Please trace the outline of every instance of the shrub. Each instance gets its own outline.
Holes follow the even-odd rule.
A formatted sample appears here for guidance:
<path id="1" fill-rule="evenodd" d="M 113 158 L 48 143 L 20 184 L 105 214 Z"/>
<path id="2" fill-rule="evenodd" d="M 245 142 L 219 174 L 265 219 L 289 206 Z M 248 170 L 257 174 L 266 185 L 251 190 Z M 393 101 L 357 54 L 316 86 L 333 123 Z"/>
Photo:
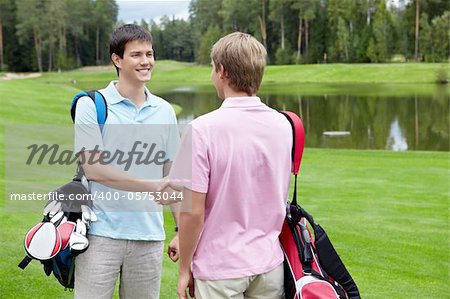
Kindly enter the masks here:
<path id="1" fill-rule="evenodd" d="M 396 54 L 392 55 L 392 56 L 390 60 L 390 62 L 395 63 L 405 63 L 406 61 L 406 57 L 404 55 L 400 54 Z"/>
<path id="2" fill-rule="evenodd" d="M 436 83 L 441 84 L 445 84 L 449 83 L 449 78 L 448 67 L 442 66 L 440 68 L 436 70 L 435 75 L 436 73 Z"/>
<path id="3" fill-rule="evenodd" d="M 285 65 L 292 64 L 292 51 L 289 47 L 285 47 L 283 50 L 280 46 L 280 48 L 278 48 L 275 54 L 275 64 L 280 65 Z"/>

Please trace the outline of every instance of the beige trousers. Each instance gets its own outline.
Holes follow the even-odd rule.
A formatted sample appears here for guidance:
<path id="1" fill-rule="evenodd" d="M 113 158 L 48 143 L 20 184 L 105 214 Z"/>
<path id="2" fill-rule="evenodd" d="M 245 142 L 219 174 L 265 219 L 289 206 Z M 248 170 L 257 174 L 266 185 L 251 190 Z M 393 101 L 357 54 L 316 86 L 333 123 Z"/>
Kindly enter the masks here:
<path id="1" fill-rule="evenodd" d="M 284 276 L 283 263 L 273 270 L 263 274 L 240 278 L 232 279 L 208 281 L 196 279 L 195 282 L 195 298 L 198 299 L 229 299 L 277 299 L 284 298 Z"/>

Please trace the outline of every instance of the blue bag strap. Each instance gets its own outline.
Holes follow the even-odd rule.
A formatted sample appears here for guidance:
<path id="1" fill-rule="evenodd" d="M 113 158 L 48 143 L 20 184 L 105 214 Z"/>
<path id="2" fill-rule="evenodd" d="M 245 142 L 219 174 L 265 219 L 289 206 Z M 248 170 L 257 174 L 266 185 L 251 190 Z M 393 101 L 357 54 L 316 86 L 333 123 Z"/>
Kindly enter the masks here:
<path id="1" fill-rule="evenodd" d="M 79 98 L 84 97 L 82 96 L 87 96 L 92 99 L 94 103 L 96 108 L 97 116 L 97 121 L 99 125 L 101 132 L 102 130 L 107 118 L 107 103 L 103 95 L 98 91 L 84 91 L 75 95 L 72 101 L 71 106 L 71 113 L 72 121 L 75 122 L 76 105 L 77 105 Z"/>

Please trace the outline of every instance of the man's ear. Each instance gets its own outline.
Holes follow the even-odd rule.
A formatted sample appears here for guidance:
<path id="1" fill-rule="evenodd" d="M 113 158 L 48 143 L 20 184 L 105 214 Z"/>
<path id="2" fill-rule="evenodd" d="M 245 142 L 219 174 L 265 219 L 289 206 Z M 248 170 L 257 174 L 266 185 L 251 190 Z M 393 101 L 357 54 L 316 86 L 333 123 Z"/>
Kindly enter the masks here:
<path id="1" fill-rule="evenodd" d="M 221 79 L 222 78 L 227 78 L 228 76 L 227 71 L 224 69 L 223 65 L 220 64 L 219 66 L 218 73 Z"/>
<path id="2" fill-rule="evenodd" d="M 111 53 L 111 59 L 115 66 L 120 69 L 121 67 L 121 60 L 122 60 L 117 54 L 113 53 L 112 55 Z"/>

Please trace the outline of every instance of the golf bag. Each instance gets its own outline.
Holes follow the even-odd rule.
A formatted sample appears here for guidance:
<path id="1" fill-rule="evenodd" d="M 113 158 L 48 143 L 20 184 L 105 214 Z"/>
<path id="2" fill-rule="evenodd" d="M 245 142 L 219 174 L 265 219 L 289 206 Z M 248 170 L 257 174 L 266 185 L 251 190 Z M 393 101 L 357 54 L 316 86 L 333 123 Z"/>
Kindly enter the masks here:
<path id="1" fill-rule="evenodd" d="M 25 236 L 24 244 L 26 255 L 18 266 L 23 270 L 34 259 L 41 261 L 47 276 L 52 273 L 65 288 L 73 289 L 74 285 L 74 278 L 75 256 L 87 250 L 89 243 L 86 235 L 91 222 L 97 219 L 91 208 L 92 204 L 89 192 L 81 178 L 82 172 L 79 167 L 77 174 L 72 181 L 60 187 L 52 192 L 52 200 L 48 201 L 43 210 L 43 220 L 31 228 Z M 75 196 L 81 200 L 74 200 Z"/>
<path id="2" fill-rule="evenodd" d="M 293 197 L 292 201 L 287 203 L 287 211 L 280 238 L 285 257 L 284 267 L 285 271 L 285 299 L 314 299 L 337 298 L 360 299 L 360 295 L 356 284 L 337 253 L 323 228 L 314 222 L 313 217 L 304 210 L 297 202 L 297 175 L 299 170 L 304 147 L 304 129 L 300 118 L 294 112 L 282 111 L 289 121 L 293 129 L 292 172 L 295 176 Z"/>
<path id="3" fill-rule="evenodd" d="M 23 270 L 34 259 L 41 261 L 43 265 L 45 274 L 49 276 L 53 273 L 63 287 L 70 289 L 74 288 L 75 257 L 88 249 L 89 242 L 86 236 L 91 222 L 96 221 L 96 216 L 92 209 L 92 201 L 88 187 L 88 182 L 80 165 L 78 165 L 76 173 L 72 181 L 62 186 L 50 193 L 52 200 L 48 201 L 43 211 L 43 220 L 30 229 L 25 237 L 24 244 L 26 255 L 18 266 Z M 96 106 L 97 120 L 101 131 L 107 117 L 107 104 L 102 94 L 96 91 L 82 92 L 75 96 L 70 107 L 72 120 L 75 121 L 76 106 L 79 98 L 83 96 L 89 96 Z"/>

